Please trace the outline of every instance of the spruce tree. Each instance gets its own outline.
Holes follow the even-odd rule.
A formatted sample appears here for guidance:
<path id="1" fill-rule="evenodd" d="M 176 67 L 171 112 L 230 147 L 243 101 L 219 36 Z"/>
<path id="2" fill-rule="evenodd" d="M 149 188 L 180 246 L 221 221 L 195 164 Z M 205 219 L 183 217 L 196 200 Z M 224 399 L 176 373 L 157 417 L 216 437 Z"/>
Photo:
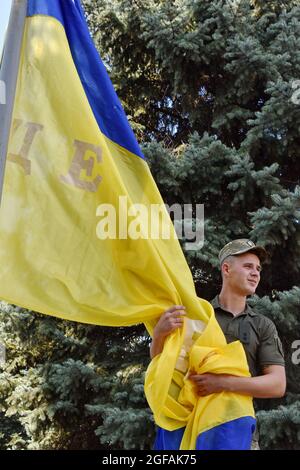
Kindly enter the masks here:
<path id="1" fill-rule="evenodd" d="M 141 143 L 152 172 L 166 203 L 202 203 L 205 208 L 205 244 L 200 250 L 185 252 L 193 274 L 198 295 L 209 300 L 218 293 L 221 284 L 217 255 L 221 247 L 231 239 L 248 237 L 264 245 L 271 255 L 271 263 L 265 267 L 257 294 L 250 301 L 257 311 L 271 318 L 277 326 L 285 352 L 288 383 L 286 396 L 280 400 L 260 400 L 257 405 L 262 449 L 299 449 L 300 366 L 295 359 L 295 342 L 299 340 L 300 202 L 300 171 L 299 154 L 300 102 L 296 99 L 300 77 L 300 8 L 297 1 L 249 0 L 83 0 L 91 32 L 131 123 Z M 143 395 L 143 375 L 148 362 L 148 338 L 142 326 L 116 329 L 76 324 L 49 318 L 1 303 L 1 342 L 6 344 L 7 360 L 1 376 L 0 397 L 2 417 L 0 444 L 5 448 L 150 448 L 154 433 L 154 424 Z"/>
<path id="2" fill-rule="evenodd" d="M 51 317 L 47 317 L 2 302 L 0 306 L 0 336 L 7 349 L 7 360 L 0 378 L 1 447 L 11 449 L 103 449 L 111 447 L 115 449 L 146 448 L 150 446 L 153 435 L 153 425 L 150 411 L 146 405 L 143 390 L 144 371 L 148 361 L 147 346 L 148 339 L 144 334 L 144 327 L 139 326 L 131 328 L 104 328 L 59 320 Z"/>

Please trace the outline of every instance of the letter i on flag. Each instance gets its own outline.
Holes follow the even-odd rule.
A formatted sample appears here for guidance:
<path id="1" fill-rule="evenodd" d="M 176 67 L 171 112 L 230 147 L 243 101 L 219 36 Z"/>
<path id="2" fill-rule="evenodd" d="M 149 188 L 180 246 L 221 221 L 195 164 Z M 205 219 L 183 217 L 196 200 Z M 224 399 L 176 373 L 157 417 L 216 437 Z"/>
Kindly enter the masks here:
<path id="1" fill-rule="evenodd" d="M 229 373 L 248 377 L 249 373 L 242 345 L 238 342 L 227 345 L 209 303 L 197 297 L 192 277 L 166 210 L 161 212 L 162 225 L 169 230 L 170 237 L 151 237 L 151 220 L 148 215 L 153 204 L 163 206 L 163 202 L 105 69 L 91 39 L 79 0 L 14 0 L 2 62 L 0 79 L 7 83 L 7 102 L 0 105 L 1 162 L 3 181 L 2 199 L 0 209 L 0 298 L 26 308 L 65 319 L 92 324 L 116 326 L 129 325 L 144 322 L 151 335 L 158 316 L 172 304 L 185 305 L 188 313 L 183 328 L 175 332 L 166 340 L 163 352 L 152 361 L 147 372 L 145 391 L 159 429 L 156 448 L 248 448 L 254 420 L 251 398 L 223 392 L 199 400 L 185 374 L 189 368 L 198 372 Z M 130 218 L 124 216 L 138 206 L 143 207 L 134 223 L 140 226 L 140 236 L 130 236 Z M 198 335 L 187 355 L 185 346 L 196 330 Z M 231 435 L 230 444 L 224 444 L 223 435 Z"/>

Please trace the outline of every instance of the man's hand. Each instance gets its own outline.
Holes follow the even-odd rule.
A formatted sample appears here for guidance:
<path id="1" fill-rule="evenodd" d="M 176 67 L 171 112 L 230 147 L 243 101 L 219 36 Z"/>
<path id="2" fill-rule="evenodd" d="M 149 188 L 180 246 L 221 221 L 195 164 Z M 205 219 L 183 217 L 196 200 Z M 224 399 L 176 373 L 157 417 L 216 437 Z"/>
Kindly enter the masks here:
<path id="1" fill-rule="evenodd" d="M 188 378 L 193 381 L 197 389 L 197 394 L 200 396 L 204 396 L 215 393 L 219 393 L 225 389 L 225 381 L 227 376 L 224 374 L 215 374 L 207 373 L 199 375 L 195 374 L 190 374 Z"/>
<path id="2" fill-rule="evenodd" d="M 178 328 L 182 326 L 184 321 L 183 317 L 186 313 L 185 312 L 185 307 L 183 306 L 174 305 L 164 312 L 160 318 L 154 329 L 153 337 L 165 337 L 169 335 L 173 331 Z"/>
<path id="3" fill-rule="evenodd" d="M 174 305 L 165 311 L 161 316 L 154 329 L 152 342 L 150 348 L 150 353 L 151 359 L 162 352 L 165 339 L 171 333 L 177 329 L 183 326 L 184 318 L 183 318 L 186 314 L 184 306 Z"/>

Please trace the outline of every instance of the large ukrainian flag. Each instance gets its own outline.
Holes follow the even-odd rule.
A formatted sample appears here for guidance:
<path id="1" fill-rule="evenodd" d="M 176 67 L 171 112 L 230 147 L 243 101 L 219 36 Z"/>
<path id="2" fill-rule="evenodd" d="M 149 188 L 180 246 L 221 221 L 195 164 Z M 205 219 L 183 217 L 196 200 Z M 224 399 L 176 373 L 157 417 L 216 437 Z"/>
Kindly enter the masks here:
<path id="1" fill-rule="evenodd" d="M 254 415 L 251 398 L 225 392 L 198 400 L 182 368 L 177 365 L 179 356 L 195 370 L 249 376 L 244 350 L 239 342 L 228 345 L 216 321 L 210 304 L 196 296 L 192 277 L 166 211 L 162 216 L 165 226 L 171 227 L 171 239 L 132 238 L 101 239 L 97 236 L 98 204 L 110 204 L 124 213 L 131 204 L 142 204 L 149 208 L 151 204 L 164 204 L 107 74 L 90 37 L 79 0 L 28 0 L 26 21 L 22 44 L 0 215 L 0 297 L 8 302 L 61 318 L 93 324 L 119 326 L 145 322 L 151 333 L 158 316 L 172 304 L 185 304 L 189 317 L 183 329 L 172 334 L 167 340 L 163 353 L 153 360 L 147 373 L 146 394 L 158 425 L 176 437 L 178 446 L 184 449 L 195 449 L 197 439 L 209 430 L 215 436 L 209 448 L 222 448 L 216 440 L 224 424 L 230 422 L 233 430 L 240 431 L 236 423 L 247 425 L 249 437 Z M 191 339 L 191 324 L 201 333 L 188 355 L 186 345 Z M 128 206 L 119 208 L 120 196 L 125 197 Z M 248 448 L 243 443 L 232 439 L 236 448 Z M 157 447 L 168 448 L 172 444 L 159 442 Z"/>

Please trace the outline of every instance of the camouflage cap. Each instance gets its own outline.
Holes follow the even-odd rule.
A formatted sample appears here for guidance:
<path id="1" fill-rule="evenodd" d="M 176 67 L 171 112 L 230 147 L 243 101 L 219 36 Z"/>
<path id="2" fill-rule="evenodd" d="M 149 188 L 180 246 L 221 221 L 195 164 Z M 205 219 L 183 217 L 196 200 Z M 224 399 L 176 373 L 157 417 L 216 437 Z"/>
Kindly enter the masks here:
<path id="1" fill-rule="evenodd" d="M 255 245 L 255 243 L 248 239 L 237 239 L 232 241 L 227 244 L 220 250 L 219 255 L 219 260 L 221 265 L 226 258 L 230 256 L 234 256 L 242 254 L 249 252 L 256 254 L 263 264 L 268 258 L 268 254 L 264 248 L 260 246 Z"/>

